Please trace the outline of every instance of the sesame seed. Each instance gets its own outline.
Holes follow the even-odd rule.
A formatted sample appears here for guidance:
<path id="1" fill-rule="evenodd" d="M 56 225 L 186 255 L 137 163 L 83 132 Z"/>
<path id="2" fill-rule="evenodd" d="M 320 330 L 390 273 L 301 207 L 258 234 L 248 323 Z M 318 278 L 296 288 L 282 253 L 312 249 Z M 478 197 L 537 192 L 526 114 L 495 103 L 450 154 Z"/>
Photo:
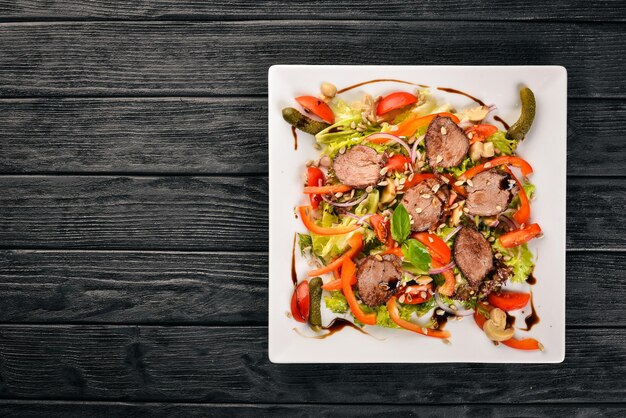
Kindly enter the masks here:
<path id="1" fill-rule="evenodd" d="M 419 284 L 425 285 L 426 284 L 431 283 L 433 279 L 431 277 L 427 276 L 421 276 L 415 281 Z"/>
<path id="2" fill-rule="evenodd" d="M 425 291 L 421 291 L 420 294 L 420 296 L 424 299 L 428 296 L 426 292 Z"/>
<path id="3" fill-rule="evenodd" d="M 357 128 L 355 127 L 357 126 L 355 122 L 353 122 L 355 121 L 351 122 L 350 127 L 353 129 Z"/>
<path id="4" fill-rule="evenodd" d="M 401 190 L 405 187 L 404 186 L 403 184 L 398 184 L 396 188 L 398 192 L 399 191 Z"/>
<path id="5" fill-rule="evenodd" d="M 436 314 L 440 316 L 444 315 L 445 311 L 444 311 L 441 309 L 437 309 L 435 312 Z"/>
<path id="6" fill-rule="evenodd" d="M 435 242 L 434 241 L 432 237 L 430 236 L 428 236 L 428 241 L 431 243 Z"/>
<path id="7" fill-rule="evenodd" d="M 493 165 L 489 162 L 488 162 L 484 164 L 485 169 L 486 168 L 489 168 Z"/>
<path id="8" fill-rule="evenodd" d="M 506 261 L 510 261 L 511 259 L 511 257 L 507 255 L 503 257 L 503 260 Z"/>
<path id="9" fill-rule="evenodd" d="M 368 193 L 371 193 L 373 190 L 373 186 L 369 186 L 366 188 L 366 192 Z"/>
<path id="10" fill-rule="evenodd" d="M 390 202 L 389 206 L 393 206 L 396 202 L 397 204 L 397 199 L 395 199 L 391 202 Z"/>
<path id="11" fill-rule="evenodd" d="M 381 187 L 389 185 L 388 184 L 388 182 L 386 181 L 380 181 L 382 182 L 378 183 L 378 186 L 382 186 Z"/>
<path id="12" fill-rule="evenodd" d="M 420 168 L 422 168 L 425 164 L 425 162 L 423 161 L 418 161 L 417 163 L 417 167 Z"/>
<path id="13" fill-rule="evenodd" d="M 412 181 L 414 177 L 414 173 L 411 173 L 408 178 L 408 181 Z"/>
<path id="14" fill-rule="evenodd" d="M 414 225 L 415 221 L 411 219 L 410 222 L 411 225 Z"/>
<path id="15" fill-rule="evenodd" d="M 441 340 L 443 341 L 442 342 L 446 345 L 450 345 L 452 344 L 450 340 L 446 338 Z"/>
<path id="16" fill-rule="evenodd" d="M 405 184 L 406 182 L 406 178 L 403 178 L 399 179 L 399 184 Z"/>
<path id="17" fill-rule="evenodd" d="M 429 194 L 422 194 L 421 197 L 425 199 L 427 199 L 431 198 L 431 195 Z"/>
<path id="18" fill-rule="evenodd" d="M 463 208 L 463 212 L 468 213 L 469 212 L 468 208 Z"/>
<path id="19" fill-rule="evenodd" d="M 449 184 L 450 180 L 446 177 L 441 177 L 441 179 L 444 183 Z"/>
<path id="20" fill-rule="evenodd" d="M 400 303 L 404 303 L 405 301 L 405 295 L 401 295 L 398 300 L 399 300 Z"/>
<path id="21" fill-rule="evenodd" d="M 406 296 L 407 302 L 412 302 L 412 298 L 413 299 L 411 294 L 407 294 Z"/>
<path id="22" fill-rule="evenodd" d="M 503 257 L 501 253 L 496 253 L 495 256 L 496 259 L 501 259 Z"/>
<path id="23" fill-rule="evenodd" d="M 321 145 L 317 143 L 316 143 L 313 145 L 314 149 L 319 150 L 321 150 Z"/>
<path id="24" fill-rule="evenodd" d="M 471 179 L 467 179 L 467 183 L 471 188 L 473 185 L 473 183 Z"/>
<path id="25" fill-rule="evenodd" d="M 355 194 L 355 191 L 357 190 L 353 189 L 352 190 L 350 194 L 350 198 L 353 198 Z"/>
<path id="26" fill-rule="evenodd" d="M 472 133 L 474 132 L 471 132 L 467 135 L 468 139 L 472 139 L 474 134 Z"/>
<path id="27" fill-rule="evenodd" d="M 495 242 L 495 237 L 489 237 L 488 240 L 490 242 Z"/>
<path id="28" fill-rule="evenodd" d="M 415 212 L 419 214 L 422 213 L 423 209 L 418 207 L 415 209 Z"/>
<path id="29" fill-rule="evenodd" d="M 443 156 L 439 155 L 436 158 L 436 163 L 438 163 L 442 161 L 443 161 Z"/>
<path id="30" fill-rule="evenodd" d="M 496 205 L 497 212 L 498 211 L 502 211 L 502 207 L 500 205 Z"/>
<path id="31" fill-rule="evenodd" d="M 375 256 L 376 260 L 381 261 L 382 261 L 382 256 L 380 254 L 376 254 Z"/>
<path id="32" fill-rule="evenodd" d="M 345 147 L 341 147 L 339 151 L 340 154 L 344 154 L 346 151 L 346 147 L 344 146 Z"/>
<path id="33" fill-rule="evenodd" d="M 380 171 L 380 175 L 384 175 L 383 176 L 388 172 L 388 168 L 387 167 L 383 167 Z"/>
<path id="34" fill-rule="evenodd" d="M 464 183 L 464 181 L 460 180 L 458 181 L 457 181 L 453 184 L 456 186 L 462 186 Z"/>
<path id="35" fill-rule="evenodd" d="M 393 157 L 391 156 L 395 155 L 395 152 L 391 151 L 393 152 L 389 153 L 389 157 Z"/>
<path id="36" fill-rule="evenodd" d="M 313 164 L 313 160 L 307 160 L 305 164 L 308 168 L 309 167 Z"/>
<path id="37" fill-rule="evenodd" d="M 441 130 L 441 134 L 444 135 L 448 132 L 447 131 L 446 128 L 442 126 L 440 132 Z"/>
<path id="38" fill-rule="evenodd" d="M 358 132 L 362 132 L 366 129 L 364 128 L 363 128 L 359 126 L 359 127 L 356 128 L 356 131 Z"/>
<path id="39" fill-rule="evenodd" d="M 458 207 L 459 206 L 458 203 L 454 203 L 451 207 L 450 205 L 450 209 L 454 209 Z"/>
<path id="40" fill-rule="evenodd" d="M 365 124 L 359 122 L 357 126 L 357 127 L 362 129 L 366 129 L 366 125 L 363 125 Z"/>
<path id="41" fill-rule="evenodd" d="M 337 198 L 339 198 L 343 196 L 343 193 L 342 192 L 338 192 L 333 195 Z"/>
<path id="42" fill-rule="evenodd" d="M 432 189 L 433 193 L 437 193 L 438 189 L 439 191 L 440 186 L 441 185 L 437 184 L 433 186 Z"/>
<path id="43" fill-rule="evenodd" d="M 459 309 L 454 305 L 450 305 L 450 308 L 453 310 L 457 311 Z"/>

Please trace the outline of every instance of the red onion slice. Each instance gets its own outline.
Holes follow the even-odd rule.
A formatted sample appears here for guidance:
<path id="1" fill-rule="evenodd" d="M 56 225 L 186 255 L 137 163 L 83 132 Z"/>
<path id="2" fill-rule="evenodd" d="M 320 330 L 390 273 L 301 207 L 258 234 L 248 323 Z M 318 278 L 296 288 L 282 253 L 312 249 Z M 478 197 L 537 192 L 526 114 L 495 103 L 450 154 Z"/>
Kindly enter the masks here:
<path id="1" fill-rule="evenodd" d="M 457 316 L 468 316 L 474 314 L 474 310 L 468 309 L 454 309 L 444 303 L 441 298 L 437 290 L 434 295 L 436 303 L 441 309 L 450 314 Z"/>
<path id="2" fill-rule="evenodd" d="M 344 202 L 338 203 L 340 202 L 334 202 L 330 200 L 330 199 L 323 194 L 321 195 L 322 199 L 328 203 L 329 204 L 338 207 L 351 207 L 356 205 L 363 201 L 367 197 L 368 193 L 364 193 L 362 196 L 352 201 Z"/>
<path id="3" fill-rule="evenodd" d="M 386 139 L 393 142 L 400 144 L 407 152 L 410 157 L 411 154 L 411 150 L 407 143 L 398 137 L 394 135 L 387 133 L 374 133 L 365 138 L 363 142 L 368 142 L 369 140 L 380 139 Z"/>
<path id="4" fill-rule="evenodd" d="M 417 148 L 418 146 L 425 137 L 425 135 L 423 135 L 418 138 L 415 141 L 411 150 L 410 157 L 412 162 L 415 163 L 416 158 L 417 154 Z"/>
<path id="5" fill-rule="evenodd" d="M 451 261 L 451 262 L 444 266 L 440 268 L 434 269 L 429 270 L 429 275 L 438 274 L 445 272 L 455 267 L 455 265 L 454 261 Z"/>
<path id="6" fill-rule="evenodd" d="M 458 233 L 462 228 L 462 226 L 458 226 L 446 236 L 443 240 L 445 242 L 449 241 L 452 237 Z"/>
<path id="7" fill-rule="evenodd" d="M 366 220 L 374 214 L 368 214 L 361 216 L 359 216 L 349 212 L 346 212 L 345 215 L 349 217 L 357 220 L 357 224 L 361 225 Z"/>
<path id="8" fill-rule="evenodd" d="M 502 214 L 498 216 L 498 220 L 507 226 L 509 231 L 513 230 L 518 229 L 518 227 L 516 223 L 511 219 L 507 216 Z"/>

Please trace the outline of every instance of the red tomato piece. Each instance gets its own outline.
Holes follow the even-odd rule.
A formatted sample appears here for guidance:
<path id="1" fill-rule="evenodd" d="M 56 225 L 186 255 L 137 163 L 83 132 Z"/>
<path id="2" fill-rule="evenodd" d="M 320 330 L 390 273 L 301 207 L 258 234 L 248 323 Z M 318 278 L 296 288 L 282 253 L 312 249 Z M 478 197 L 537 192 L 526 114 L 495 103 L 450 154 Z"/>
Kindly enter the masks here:
<path id="1" fill-rule="evenodd" d="M 405 165 L 407 164 L 411 165 L 411 159 L 403 155 L 397 154 L 389 158 L 385 167 L 387 167 L 388 171 L 405 171 Z"/>
<path id="2" fill-rule="evenodd" d="M 530 293 L 503 291 L 499 294 L 492 293 L 488 295 L 488 300 L 490 304 L 496 307 L 506 311 L 510 311 L 520 309 L 526 306 L 530 299 Z"/>
<path id="3" fill-rule="evenodd" d="M 415 95 L 405 92 L 395 92 L 388 95 L 381 99 L 377 106 L 377 114 L 382 115 L 391 111 L 402 108 L 417 102 L 417 98 Z"/>
<path id="4" fill-rule="evenodd" d="M 304 109 L 307 112 L 311 113 L 320 118 L 326 122 L 332 125 L 335 121 L 335 116 L 331 108 L 322 100 L 318 98 L 311 96 L 300 96 L 295 99 Z"/>
<path id="5" fill-rule="evenodd" d="M 325 184 L 324 174 L 319 168 L 315 167 L 307 167 L 307 185 L 315 187 L 322 186 Z M 309 196 L 312 209 L 317 209 L 322 199 L 321 195 L 317 194 L 310 194 Z"/>
<path id="6" fill-rule="evenodd" d="M 508 248 L 516 247 L 525 243 L 532 239 L 541 234 L 542 231 L 539 225 L 535 223 L 530 225 L 525 228 L 512 231 L 504 234 L 500 237 L 500 241 L 503 247 Z"/>
<path id="7" fill-rule="evenodd" d="M 304 322 L 308 321 L 310 305 L 309 284 L 306 280 L 300 283 L 296 288 L 292 297 L 291 305 L 292 315 L 296 321 L 300 322 Z"/>
<path id="8" fill-rule="evenodd" d="M 481 124 L 477 125 L 474 125 L 466 129 L 465 133 L 469 136 L 471 132 L 470 144 L 477 142 L 481 142 L 497 132 L 498 132 L 498 128 L 496 126 L 489 124 Z"/>
<path id="9" fill-rule="evenodd" d="M 376 236 L 378 240 L 384 243 L 388 240 L 390 224 L 383 216 L 378 214 L 373 214 L 369 219 L 371 225 L 375 232 Z"/>

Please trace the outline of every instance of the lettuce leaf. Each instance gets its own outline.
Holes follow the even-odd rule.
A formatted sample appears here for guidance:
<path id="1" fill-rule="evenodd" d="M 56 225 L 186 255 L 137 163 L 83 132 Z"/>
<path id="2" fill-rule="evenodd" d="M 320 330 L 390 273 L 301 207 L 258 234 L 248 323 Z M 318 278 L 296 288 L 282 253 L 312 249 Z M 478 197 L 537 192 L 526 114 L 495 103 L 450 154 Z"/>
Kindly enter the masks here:
<path id="1" fill-rule="evenodd" d="M 466 157 L 460 164 L 454 167 L 451 167 L 446 170 L 451 173 L 456 177 L 459 176 L 470 168 L 471 168 L 476 165 L 474 161 L 472 161 L 470 157 Z"/>
<path id="2" fill-rule="evenodd" d="M 494 250 L 504 255 L 510 257 L 510 260 L 505 260 L 506 257 L 502 258 L 503 263 L 507 266 L 511 267 L 513 271 L 513 276 L 509 279 L 514 283 L 523 283 L 531 275 L 535 267 L 534 256 L 526 244 L 511 248 L 504 248 L 500 243 L 499 239 L 496 239 L 492 246 Z"/>
<path id="3" fill-rule="evenodd" d="M 304 251 L 312 249 L 312 239 L 311 235 L 307 234 L 298 233 L 298 238 L 299 248 L 301 252 L 302 256 L 306 252 Z"/>
<path id="4" fill-rule="evenodd" d="M 524 183 L 522 186 L 529 200 L 533 198 L 535 194 L 536 186 L 529 182 L 528 183 Z M 509 207 L 513 208 L 517 208 L 520 203 L 520 200 L 518 195 L 516 195 L 511 201 Z"/>
<path id="5" fill-rule="evenodd" d="M 326 307 L 334 313 L 341 314 L 346 313 L 349 307 L 344 295 L 341 291 L 332 291 L 329 296 L 325 296 L 324 300 Z"/>
<path id="6" fill-rule="evenodd" d="M 503 155 L 512 155 L 515 151 L 518 144 L 518 141 L 511 139 L 507 139 L 505 131 L 498 131 L 485 140 L 493 143 L 495 148 L 499 149 Z"/>

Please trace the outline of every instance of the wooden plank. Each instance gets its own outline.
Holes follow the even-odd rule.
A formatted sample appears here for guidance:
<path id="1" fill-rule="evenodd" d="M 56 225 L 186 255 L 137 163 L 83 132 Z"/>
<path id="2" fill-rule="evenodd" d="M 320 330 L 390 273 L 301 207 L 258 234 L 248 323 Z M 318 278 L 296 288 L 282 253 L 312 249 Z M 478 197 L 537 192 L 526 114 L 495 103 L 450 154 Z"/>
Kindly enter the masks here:
<path id="1" fill-rule="evenodd" d="M 620 53 L 626 43 L 626 26 L 618 23 L 593 24 L 584 22 L 578 24 L 506 22 L 464 22 L 284 21 L 251 21 L 247 22 L 131 22 L 122 24 L 118 22 L 20 23 L 5 23 L 0 26 L 0 96 L 99 95 L 258 95 L 266 94 L 267 68 L 277 63 L 322 64 L 371 64 L 374 56 L 377 63 L 412 65 L 436 64 L 499 65 L 513 62 L 521 64 L 561 64 L 569 69 L 569 94 L 578 97 L 623 97 L 626 93 L 626 74 L 623 70 L 624 56 Z M 445 49 L 440 46 L 445 33 Z M 597 70 L 598 63 L 602 63 L 602 71 Z"/>
<path id="2" fill-rule="evenodd" d="M 569 417 L 590 417 L 594 416 L 613 417 L 623 417 L 626 413 L 626 406 L 620 405 L 455 405 L 356 405 L 258 404 L 210 404 L 164 403 L 99 402 L 59 401 L 0 400 L 0 415 L 6 418 L 21 417 L 61 416 L 68 418 L 124 416 L 137 418 L 168 417 L 205 417 L 209 416 L 248 417 L 317 417 L 336 416 L 347 417 L 388 416 L 450 417 L 469 416 L 498 416 Z"/>
<path id="3" fill-rule="evenodd" d="M 135 173 L 267 173 L 267 104 L 264 98 L 142 98 L 138 99 L 60 99 L 0 100 L 0 123 L 4 137 L 0 162 L 0 173 L 88 173 L 92 172 Z M 600 175 L 625 176 L 626 172 L 623 156 L 626 151 L 626 142 L 622 128 L 626 123 L 626 102 L 611 100 L 574 100 L 569 104 L 568 157 L 568 175 Z"/>
<path id="4" fill-rule="evenodd" d="M 3 231 L 1 245 L 5 248 L 141 249 L 196 250 L 266 250 L 268 229 L 268 185 L 266 177 L 193 177 L 55 176 L 0 176 L 0 231 Z M 567 244 L 570 249 L 623 249 L 626 230 L 625 214 L 622 208 L 626 206 L 626 185 L 621 178 L 571 178 L 568 187 L 567 226 Z"/>
<path id="5" fill-rule="evenodd" d="M 164 323 L 241 324 L 267 324 L 267 268 L 268 258 L 266 253 L 203 253 L 80 251 L 18 251 L 0 251 L 0 307 L 0 322 L 43 322 Z"/>
<path id="6" fill-rule="evenodd" d="M 0 322 L 41 323 L 100 323 L 119 324 L 131 322 L 135 324 L 206 324 L 267 325 L 267 253 L 195 253 L 84 251 L 53 251 L 3 250 L 0 255 Z M 626 284 L 622 279 L 622 272 L 626 270 L 626 252 L 570 252 L 567 256 L 567 305 L 569 309 L 566 318 L 568 325 L 601 327 L 607 325 L 607 305 L 614 312 L 626 312 Z M 626 318 L 619 315 L 610 318 L 610 326 L 626 326 Z"/>
<path id="7" fill-rule="evenodd" d="M 443 404 L 469 402 L 509 403 L 514 392 L 516 403 L 531 403 L 541 399 L 541 403 L 594 402 L 623 402 L 625 383 L 622 377 L 626 371 L 626 329 L 578 329 L 567 332 L 567 352 L 564 364 L 473 364 L 371 365 L 363 364 L 273 365 L 267 359 L 267 329 L 263 327 L 242 328 L 238 327 L 58 326 L 1 325 L 0 330 L 0 394 L 6 398 L 170 401 L 294 403 L 324 402 L 329 404 L 346 402 L 347 397 L 351 403 Z M 365 384 L 369 390 L 359 390 Z M 418 369 L 420 379 L 414 378 Z M 449 384 L 454 375 L 454 386 Z"/>
<path id="8" fill-rule="evenodd" d="M 287 2 L 275 0 L 256 1 L 252 0 L 218 0 L 210 2 L 160 0 L 156 1 L 135 1 L 132 5 L 122 0 L 109 1 L 27 0 L 14 1 L 2 0 L 0 6 L 3 18 L 30 21 L 40 19 L 114 19 L 130 20 L 139 19 L 289 19 L 389 19 L 412 20 L 476 20 L 480 21 L 503 20 L 531 20 L 540 19 L 560 21 L 565 20 L 626 21 L 626 8 L 621 0 L 612 0 L 594 3 L 592 8 L 587 2 L 558 0 L 537 7 L 530 3 L 507 2 L 494 4 L 486 1 L 470 0 L 459 7 L 459 3 L 448 0 L 407 2 L 399 0 L 391 0 L 384 3 L 366 2 L 357 5 L 347 0 L 334 1 L 322 0 L 311 2 Z"/>
<path id="9" fill-rule="evenodd" d="M 110 176 L 2 176 L 0 180 L 0 228 L 3 246 L 28 247 L 107 248 L 249 250 L 267 250 L 268 210 L 268 179 L 257 177 L 132 177 Z"/>
<path id="10" fill-rule="evenodd" d="M 2 154 L 0 158 L 0 171 L 9 173 L 30 172 L 110 172 L 247 173 L 267 172 L 267 102 L 259 99 L 231 99 L 169 98 L 165 99 L 108 99 L 8 100 L 0 101 L 0 124 L 3 133 Z"/>

